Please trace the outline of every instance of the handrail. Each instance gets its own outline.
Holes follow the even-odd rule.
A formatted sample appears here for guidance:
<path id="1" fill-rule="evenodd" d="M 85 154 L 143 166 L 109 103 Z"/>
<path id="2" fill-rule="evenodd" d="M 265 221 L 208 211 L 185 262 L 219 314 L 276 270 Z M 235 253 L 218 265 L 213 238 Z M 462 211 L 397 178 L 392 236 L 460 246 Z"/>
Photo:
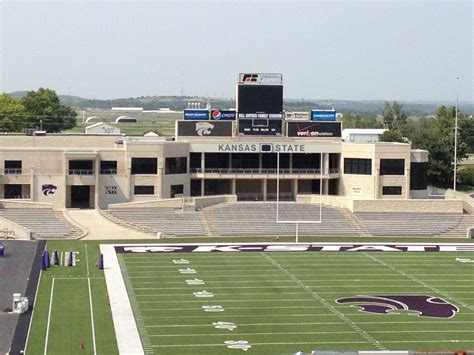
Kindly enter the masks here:
<path id="1" fill-rule="evenodd" d="M 196 168 L 192 168 L 190 173 L 196 173 L 231 174 L 277 174 L 277 169 L 264 169 L 266 168 L 258 169 L 240 169 L 234 168 L 224 169 L 204 168 L 206 169 Z M 279 174 L 320 174 L 322 169 L 297 169 L 279 169 Z M 338 169 L 331 169 L 334 170 L 338 173 Z"/>
<path id="2" fill-rule="evenodd" d="M 69 175 L 85 175 L 87 176 L 92 175 L 94 174 L 92 169 L 69 169 Z"/>

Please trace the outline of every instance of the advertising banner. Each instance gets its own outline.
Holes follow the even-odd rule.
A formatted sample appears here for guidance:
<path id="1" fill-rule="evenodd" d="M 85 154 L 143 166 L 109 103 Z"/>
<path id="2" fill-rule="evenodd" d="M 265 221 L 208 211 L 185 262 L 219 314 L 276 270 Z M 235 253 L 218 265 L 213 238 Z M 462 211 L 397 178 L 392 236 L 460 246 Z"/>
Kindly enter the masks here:
<path id="1" fill-rule="evenodd" d="M 219 110 L 215 109 L 211 111 L 211 119 L 214 120 L 235 120 L 237 115 L 236 111 L 230 110 Z"/>
<path id="2" fill-rule="evenodd" d="M 232 121 L 201 121 L 197 122 L 183 121 L 178 121 L 178 136 L 194 136 L 211 137 L 221 136 L 219 137 L 228 136 L 232 136 L 233 128 L 232 130 L 233 125 Z"/>
<path id="3" fill-rule="evenodd" d="M 183 118 L 186 120 L 208 120 L 209 118 L 209 110 L 205 109 L 185 109 L 183 113 Z"/>
<path id="4" fill-rule="evenodd" d="M 329 138 L 336 137 L 341 137 L 341 122 L 318 122 L 305 121 L 301 122 L 287 122 L 287 137 L 316 137 L 320 138 L 329 137 Z"/>
<path id="5" fill-rule="evenodd" d="M 245 84 L 258 85 L 262 84 L 267 85 L 282 85 L 282 74 L 278 73 L 239 73 L 239 84 Z"/>
<path id="6" fill-rule="evenodd" d="M 336 121 L 336 111 L 334 110 L 312 110 L 311 113 L 311 120 L 316 121 Z"/>
<path id="7" fill-rule="evenodd" d="M 287 111 L 286 113 L 285 111 L 285 119 L 288 120 L 309 120 L 310 118 L 310 113 L 308 112 L 291 112 Z"/>
<path id="8" fill-rule="evenodd" d="M 239 127 L 239 135 L 267 135 L 282 136 L 282 120 L 260 119 L 239 119 L 238 123 Z"/>

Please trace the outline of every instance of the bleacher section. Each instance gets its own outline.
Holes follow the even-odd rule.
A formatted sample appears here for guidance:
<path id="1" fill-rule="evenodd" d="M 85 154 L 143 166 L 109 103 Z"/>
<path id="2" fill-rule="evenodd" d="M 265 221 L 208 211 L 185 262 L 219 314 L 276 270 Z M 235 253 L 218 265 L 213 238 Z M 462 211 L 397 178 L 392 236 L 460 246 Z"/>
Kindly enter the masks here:
<path id="1" fill-rule="evenodd" d="M 166 236 L 276 236 L 295 235 L 295 223 L 276 223 L 276 210 L 277 206 L 275 202 L 238 202 L 236 203 L 223 203 L 204 208 L 198 212 L 183 212 L 179 209 L 167 208 L 135 208 L 112 208 L 106 212 L 115 219 L 149 232 L 161 232 Z M 299 235 L 308 236 L 399 236 L 428 237 L 432 236 L 461 237 L 466 234 L 458 227 L 463 219 L 463 214 L 432 213 L 361 213 L 351 214 L 348 210 L 322 205 L 322 223 L 299 223 Z M 279 220 L 319 220 L 319 205 L 302 203 L 280 203 L 279 210 Z"/>
<path id="2" fill-rule="evenodd" d="M 201 223 L 199 213 L 195 212 L 184 212 L 171 208 L 151 208 L 144 207 L 140 208 L 118 208 L 107 210 L 113 217 L 124 221 L 130 224 L 140 227 L 144 230 L 156 233 L 161 231 L 164 235 L 187 236 L 202 236 L 206 234 Z"/>
<path id="3" fill-rule="evenodd" d="M 240 202 L 238 203 L 227 203 L 213 206 L 203 210 L 205 214 L 211 229 L 216 235 L 223 236 L 274 236 L 295 235 L 295 223 L 275 223 L 277 203 L 250 203 Z M 341 209 L 326 206 L 322 206 L 322 223 L 299 224 L 299 235 L 318 236 L 356 236 L 361 234 L 360 230 L 355 226 Z M 279 210 L 279 221 L 288 220 L 292 221 L 299 220 L 309 221 L 319 220 L 319 205 L 299 203 L 280 203 Z"/>
<path id="4" fill-rule="evenodd" d="M 444 213 L 397 213 L 375 212 L 355 213 L 355 215 L 362 223 L 370 234 L 374 236 L 433 236 L 442 234 L 457 226 L 461 219 L 462 214 Z"/>
<path id="5" fill-rule="evenodd" d="M 33 234 L 33 238 L 38 239 L 59 238 L 76 239 L 82 236 L 84 232 L 83 230 L 70 223 L 63 215 L 62 211 L 55 211 L 50 208 L 4 208 L 0 210 L 0 216 L 30 230 Z"/>

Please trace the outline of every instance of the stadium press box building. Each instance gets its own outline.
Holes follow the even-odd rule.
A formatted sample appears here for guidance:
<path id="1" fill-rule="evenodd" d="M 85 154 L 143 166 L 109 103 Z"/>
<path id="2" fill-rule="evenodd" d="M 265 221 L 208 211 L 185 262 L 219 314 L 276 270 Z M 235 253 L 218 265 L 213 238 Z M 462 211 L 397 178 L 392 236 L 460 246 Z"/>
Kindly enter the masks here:
<path id="1" fill-rule="evenodd" d="M 333 195 L 359 199 L 406 199 L 427 197 L 427 151 L 412 150 L 410 144 L 398 143 L 357 143 L 343 142 L 341 138 L 341 123 L 335 121 L 335 111 L 283 112 L 283 87 L 281 74 L 253 74 L 240 74 L 237 86 L 237 110 L 184 110 L 183 120 L 177 121 L 175 137 L 141 137 L 107 134 L 48 134 L 44 136 L 10 134 L 0 135 L 0 198 L 25 200 L 52 204 L 54 208 L 76 207 L 105 208 L 110 204 L 198 196 L 233 195 L 239 200 L 254 201 L 269 201 L 277 199 L 277 191 L 280 200 L 296 200 L 305 195 Z"/>

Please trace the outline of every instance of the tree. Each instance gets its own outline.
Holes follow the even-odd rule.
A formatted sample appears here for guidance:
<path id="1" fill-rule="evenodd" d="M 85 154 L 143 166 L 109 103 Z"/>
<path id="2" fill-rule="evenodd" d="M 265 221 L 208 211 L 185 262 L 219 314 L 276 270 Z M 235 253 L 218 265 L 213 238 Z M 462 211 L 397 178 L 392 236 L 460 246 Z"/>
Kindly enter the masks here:
<path id="1" fill-rule="evenodd" d="M 38 128 L 43 127 L 43 129 L 49 132 L 59 132 L 64 129 L 68 129 L 73 128 L 76 124 L 76 119 L 77 113 L 69 107 L 61 104 L 59 98 L 54 90 L 42 88 L 38 89 L 40 90 L 28 92 L 20 101 L 24 107 L 26 112 L 26 120 L 32 129 L 34 127 Z"/>
<path id="2" fill-rule="evenodd" d="M 460 168 L 458 175 L 460 184 L 464 185 L 465 186 L 473 186 L 474 188 L 474 167 L 466 167 L 461 169 Z"/>
<path id="3" fill-rule="evenodd" d="M 403 110 L 403 106 L 396 101 L 390 104 L 390 102 L 385 102 L 382 112 L 383 121 L 385 128 L 391 130 L 395 128 L 399 129 L 404 126 L 407 122 L 407 115 Z"/>
<path id="4" fill-rule="evenodd" d="M 24 107 L 16 100 L 12 97 L 6 94 L 0 94 L 0 131 L 5 132 L 17 132 L 21 130 L 25 125 L 24 123 L 25 117 Z"/>
<path id="5" fill-rule="evenodd" d="M 407 143 L 407 140 L 402 134 L 399 130 L 394 129 L 392 130 L 388 130 L 384 132 L 384 133 L 380 135 L 379 140 L 381 142 L 396 142 Z"/>

